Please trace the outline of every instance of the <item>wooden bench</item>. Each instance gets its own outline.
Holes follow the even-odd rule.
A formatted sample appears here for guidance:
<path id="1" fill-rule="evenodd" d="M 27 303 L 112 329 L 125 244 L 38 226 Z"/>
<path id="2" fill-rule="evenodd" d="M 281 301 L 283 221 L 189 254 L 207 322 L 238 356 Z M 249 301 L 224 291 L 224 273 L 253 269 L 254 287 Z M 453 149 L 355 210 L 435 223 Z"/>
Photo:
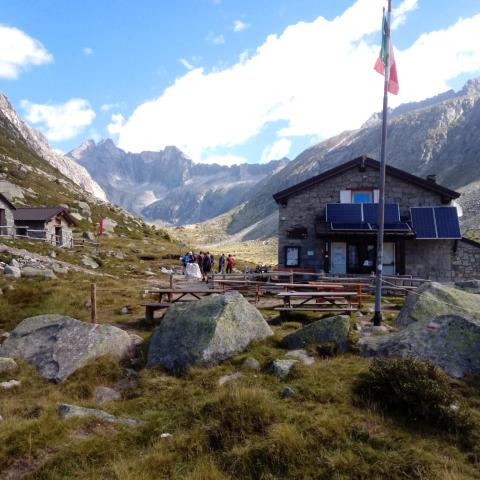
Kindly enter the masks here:
<path id="1" fill-rule="evenodd" d="M 153 303 L 148 303 L 144 304 L 145 308 L 145 317 L 146 321 L 153 322 L 154 320 L 154 312 L 161 309 L 165 309 L 172 305 L 170 304 L 172 303 L 160 302 L 151 302 Z"/>
<path id="2" fill-rule="evenodd" d="M 312 291 L 308 292 L 288 291 L 279 293 L 276 296 L 283 298 L 284 303 L 283 307 L 278 307 L 274 310 L 291 311 L 297 311 L 301 310 L 305 311 L 338 312 L 352 312 L 358 310 L 358 303 L 351 301 L 357 296 L 357 292 L 334 292 L 330 291 L 326 292 Z M 292 303 L 292 298 L 300 299 L 300 303 Z M 325 306 L 318 307 L 318 302 Z M 315 304 L 309 304 L 312 300 Z"/>

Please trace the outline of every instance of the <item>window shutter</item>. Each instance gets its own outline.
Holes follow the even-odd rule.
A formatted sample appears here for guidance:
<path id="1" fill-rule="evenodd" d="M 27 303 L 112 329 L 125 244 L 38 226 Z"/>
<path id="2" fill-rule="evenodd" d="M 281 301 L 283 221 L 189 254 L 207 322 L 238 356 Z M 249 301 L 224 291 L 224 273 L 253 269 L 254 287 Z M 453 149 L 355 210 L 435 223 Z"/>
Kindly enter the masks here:
<path id="1" fill-rule="evenodd" d="M 373 202 L 375 203 L 379 203 L 379 189 L 374 189 L 373 194 Z"/>
<path id="2" fill-rule="evenodd" d="M 340 193 L 340 203 L 351 203 L 351 190 L 341 190 Z"/>

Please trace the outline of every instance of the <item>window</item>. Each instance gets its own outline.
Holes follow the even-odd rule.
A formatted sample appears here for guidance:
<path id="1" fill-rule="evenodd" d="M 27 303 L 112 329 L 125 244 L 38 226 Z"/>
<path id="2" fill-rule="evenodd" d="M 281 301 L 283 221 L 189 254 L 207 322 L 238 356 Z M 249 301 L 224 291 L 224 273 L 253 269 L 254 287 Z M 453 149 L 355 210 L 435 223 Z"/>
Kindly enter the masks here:
<path id="1" fill-rule="evenodd" d="M 353 190 L 352 193 L 352 203 L 373 203 L 373 191 L 371 190 Z"/>
<path id="2" fill-rule="evenodd" d="M 307 237 L 307 228 L 303 227 L 295 227 L 286 231 L 286 234 L 287 238 L 298 239 L 306 239 Z"/>
<path id="3" fill-rule="evenodd" d="M 288 267 L 295 267 L 299 266 L 299 259 L 300 247 L 285 247 L 285 266 Z"/>

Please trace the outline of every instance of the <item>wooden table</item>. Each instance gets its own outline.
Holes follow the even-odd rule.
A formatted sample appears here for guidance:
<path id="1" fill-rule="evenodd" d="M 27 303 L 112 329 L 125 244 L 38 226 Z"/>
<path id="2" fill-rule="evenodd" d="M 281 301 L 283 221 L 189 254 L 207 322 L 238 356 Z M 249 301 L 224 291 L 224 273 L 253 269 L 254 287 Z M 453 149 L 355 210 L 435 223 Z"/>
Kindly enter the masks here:
<path id="1" fill-rule="evenodd" d="M 291 311 L 320 311 L 351 312 L 357 310 L 358 304 L 351 301 L 358 296 L 358 292 L 337 292 L 327 291 L 321 292 L 317 291 L 303 292 L 287 291 L 276 294 L 282 298 L 285 306 L 276 308 L 276 310 Z M 300 303 L 292 303 L 292 298 L 300 299 Z M 317 307 L 318 302 L 325 304 L 325 307 Z M 314 304 L 307 303 L 314 300 Z M 340 303 L 342 300 L 345 302 Z"/>
<path id="2" fill-rule="evenodd" d="M 200 299 L 203 296 L 209 295 L 217 293 L 222 294 L 223 290 L 207 289 L 159 289 L 152 292 L 158 296 L 158 301 L 156 302 L 145 303 L 145 319 L 148 321 L 154 321 L 154 311 L 167 308 L 174 303 L 185 301 L 196 300 Z M 167 297 L 167 302 L 163 301 L 165 294 Z M 191 299 L 186 299 L 187 296 L 194 297 Z"/>

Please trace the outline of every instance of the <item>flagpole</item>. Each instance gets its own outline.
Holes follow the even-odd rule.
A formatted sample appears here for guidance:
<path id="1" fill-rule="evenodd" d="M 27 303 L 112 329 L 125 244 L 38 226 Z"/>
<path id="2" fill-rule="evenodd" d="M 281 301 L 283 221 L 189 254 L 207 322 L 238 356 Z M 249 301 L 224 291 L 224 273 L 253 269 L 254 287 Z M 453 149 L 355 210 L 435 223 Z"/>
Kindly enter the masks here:
<path id="1" fill-rule="evenodd" d="M 384 230 L 385 192 L 386 151 L 387 129 L 388 101 L 388 89 L 390 70 L 390 28 L 391 6 L 391 0 L 388 0 L 386 35 L 386 53 L 384 83 L 383 112 L 382 121 L 381 149 L 380 170 L 379 208 L 377 243 L 376 277 L 375 280 L 375 311 L 373 321 L 375 326 L 381 325 L 382 319 L 382 284 L 383 264 Z"/>

